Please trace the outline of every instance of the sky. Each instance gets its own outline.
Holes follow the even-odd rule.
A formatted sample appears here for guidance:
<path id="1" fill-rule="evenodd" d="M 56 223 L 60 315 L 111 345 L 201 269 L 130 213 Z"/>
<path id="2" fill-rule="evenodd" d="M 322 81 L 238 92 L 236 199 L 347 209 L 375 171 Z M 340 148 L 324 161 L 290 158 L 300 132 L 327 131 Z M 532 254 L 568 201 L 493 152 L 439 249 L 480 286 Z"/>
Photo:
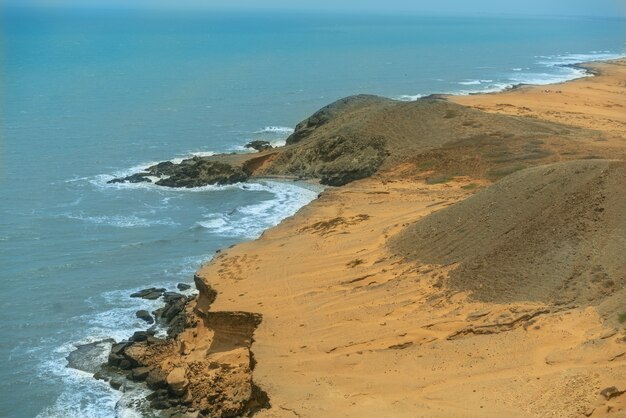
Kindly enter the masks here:
<path id="1" fill-rule="evenodd" d="M 155 9 L 197 9 L 264 10 L 282 10 L 385 13 L 389 14 L 400 13 L 473 15 L 540 15 L 563 16 L 615 17 L 626 18 L 626 0 L 2 0 L 3 4 L 13 6 L 84 7 L 140 8 Z"/>

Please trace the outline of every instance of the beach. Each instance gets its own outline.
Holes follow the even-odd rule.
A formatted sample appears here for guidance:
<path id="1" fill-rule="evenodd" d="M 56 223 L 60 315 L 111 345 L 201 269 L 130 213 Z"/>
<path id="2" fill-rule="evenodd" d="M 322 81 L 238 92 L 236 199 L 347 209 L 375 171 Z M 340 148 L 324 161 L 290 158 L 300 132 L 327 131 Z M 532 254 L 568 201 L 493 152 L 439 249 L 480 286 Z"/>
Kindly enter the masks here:
<path id="1" fill-rule="evenodd" d="M 597 75 L 556 85 L 526 86 L 499 93 L 446 97 L 450 101 L 492 113 L 521 116 L 584 128 L 584 135 L 566 143 L 547 134 L 541 145 L 552 151 L 534 159 L 512 158 L 531 162 L 494 182 L 484 167 L 465 171 L 475 176 L 444 172 L 447 166 L 423 165 L 423 158 L 385 165 L 375 175 L 335 188 L 328 188 L 315 200 L 253 241 L 222 251 L 195 275 L 200 297 L 187 306 L 188 326 L 154 362 L 154 348 L 143 347 L 135 358 L 166 371 L 195 410 L 228 415 L 228 408 L 255 399 L 255 417 L 317 416 L 620 416 L 626 409 L 626 334 L 617 317 L 623 308 L 623 231 L 625 124 L 626 65 L 623 61 L 587 64 Z M 226 385 L 205 389 L 199 398 L 193 398 L 208 374 Z M 445 156 L 452 157 L 471 146 L 464 142 L 464 147 L 448 146 Z M 207 399 L 223 399 L 218 407 L 200 398 L 220 389 Z M 587 269 L 606 275 L 597 280 L 585 276 Z M 570 283 L 577 277 L 585 283 L 579 288 Z M 606 262 L 602 252 L 617 257 Z M 599 206 L 578 208 L 597 201 Z"/>
<path id="2" fill-rule="evenodd" d="M 0 416 L 58 418 L 278 415 L 478 415 L 485 410 L 533 416 L 547 403 L 556 415 L 594 407 L 594 414 L 619 411 L 623 384 L 610 376 L 621 356 L 606 364 L 600 352 L 613 355 L 623 331 L 623 187 L 623 67 L 611 61 L 624 56 L 623 18 L 500 16 L 406 14 L 384 5 L 390 15 L 286 10 L 218 10 L 214 3 L 171 12 L 146 4 L 112 8 L 64 0 L 48 5 L 26 0 L 2 6 L 3 58 L 0 175 L 0 259 L 4 288 L 0 301 L 7 314 L 0 327 Z M 511 376 L 550 376 L 552 386 L 534 380 L 511 393 Z M 586 349 L 599 365 L 598 377 L 574 374 L 571 363 L 588 372 Z M 556 345 L 552 351 L 523 345 L 531 334 Z M 546 357 L 555 370 L 567 370 L 574 378 L 557 377 L 550 368 L 533 371 Z M 584 332 L 595 322 L 603 339 Z M 491 370 L 507 384 L 498 390 Z"/>
<path id="3" fill-rule="evenodd" d="M 623 86 L 624 74 L 626 70 L 624 60 L 619 61 L 580 64 L 579 67 L 588 70 L 590 75 L 598 75 L 594 77 L 587 77 L 562 83 L 543 86 L 524 85 L 512 90 L 489 95 L 450 96 L 450 99 L 457 103 L 474 107 L 481 110 L 506 114 L 528 116 L 581 127 L 599 130 L 609 133 L 615 142 L 611 141 L 607 146 L 620 146 L 619 138 L 623 138 L 626 119 L 624 109 Z"/>

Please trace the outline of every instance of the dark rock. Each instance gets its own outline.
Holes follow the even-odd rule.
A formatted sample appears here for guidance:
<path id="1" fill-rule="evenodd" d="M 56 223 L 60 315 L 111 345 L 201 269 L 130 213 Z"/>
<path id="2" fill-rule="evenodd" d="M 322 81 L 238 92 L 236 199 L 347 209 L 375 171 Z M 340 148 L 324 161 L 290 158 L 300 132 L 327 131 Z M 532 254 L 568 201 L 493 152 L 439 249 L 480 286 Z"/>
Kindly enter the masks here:
<path id="1" fill-rule="evenodd" d="M 162 296 L 162 293 L 160 292 L 151 292 L 143 297 L 143 299 L 150 300 L 155 300 Z"/>
<path id="2" fill-rule="evenodd" d="M 136 312 L 136 314 L 137 318 L 141 319 L 148 323 L 149 324 L 153 324 L 154 322 L 154 320 L 150 313 L 146 310 L 140 310 Z"/>
<path id="3" fill-rule="evenodd" d="M 108 365 L 115 367 L 119 367 L 119 366 L 121 362 L 125 358 L 121 355 L 112 353 L 109 353 L 107 361 Z"/>
<path id="4" fill-rule="evenodd" d="M 183 291 L 191 289 L 191 286 L 187 284 L 183 283 L 178 283 L 177 286 L 178 290 Z"/>
<path id="5" fill-rule="evenodd" d="M 336 186 L 340 186 L 356 180 L 368 177 L 375 173 L 383 163 L 389 154 L 387 150 L 387 144 L 385 138 L 374 136 L 362 136 L 351 134 L 341 134 L 319 139 L 303 144 L 297 148 L 284 151 L 273 160 L 272 165 L 267 174 L 300 176 L 304 178 L 309 177 L 319 177 L 322 184 Z"/>
<path id="6" fill-rule="evenodd" d="M 151 334 L 149 331 L 136 331 L 129 339 L 129 341 L 135 342 L 139 342 L 146 341 Z"/>
<path id="7" fill-rule="evenodd" d="M 160 317 L 169 323 L 172 319 L 183 311 L 187 302 L 187 298 L 183 297 L 172 300 L 160 314 Z"/>
<path id="8" fill-rule="evenodd" d="M 167 306 L 166 306 L 159 308 L 154 311 L 153 312 L 154 317 L 157 319 L 161 319 L 163 311 L 165 310 Z"/>
<path id="9" fill-rule="evenodd" d="M 148 334 L 144 331 L 136 331 L 129 339 L 130 341 L 135 342 L 139 342 L 146 341 L 148 337 Z"/>
<path id="10" fill-rule="evenodd" d="M 129 360 L 125 358 L 121 360 L 117 366 L 118 367 L 123 370 L 128 370 L 132 368 L 133 366 L 133 365 L 130 360 Z"/>
<path id="11" fill-rule="evenodd" d="M 170 416 L 170 418 L 190 418 L 193 416 L 189 414 L 184 412 L 177 412 Z"/>
<path id="12" fill-rule="evenodd" d="M 130 344 L 126 342 L 121 342 L 123 343 L 118 343 L 113 345 L 111 348 L 111 353 L 114 354 L 118 355 L 123 353 L 124 349 Z"/>
<path id="13" fill-rule="evenodd" d="M 185 296 L 179 293 L 173 292 L 165 292 L 163 295 L 164 300 L 166 304 L 171 303 L 175 301 L 180 299 L 185 298 Z"/>
<path id="14" fill-rule="evenodd" d="M 160 410 L 167 409 L 173 406 L 168 396 L 168 391 L 164 389 L 159 389 L 145 398 L 149 401 L 152 408 Z"/>
<path id="15" fill-rule="evenodd" d="M 134 293 L 130 295 L 131 297 L 136 298 L 140 298 L 144 299 L 153 300 L 157 299 L 167 290 L 163 288 L 152 288 L 144 289 L 140 291 Z"/>
<path id="16" fill-rule="evenodd" d="M 108 184 L 123 183 L 131 183 L 152 182 L 152 180 L 147 176 L 151 176 L 151 173 L 143 172 L 138 173 L 122 178 L 116 178 L 111 180 L 107 182 Z"/>
<path id="17" fill-rule="evenodd" d="M 149 172 L 156 176 L 172 175 L 175 171 L 177 165 L 170 161 L 166 161 L 157 164 L 148 168 Z"/>
<path id="18" fill-rule="evenodd" d="M 171 173 L 170 177 L 159 180 L 156 184 L 161 186 L 172 187 L 182 187 L 189 188 L 215 184 L 220 185 L 237 183 L 246 181 L 249 177 L 249 173 L 245 172 L 243 168 L 234 166 L 218 161 L 212 161 L 199 157 L 194 158 L 182 161 Z"/>
<path id="19" fill-rule="evenodd" d="M 98 341 L 93 343 L 76 346 L 76 350 L 72 351 L 67 357 L 68 364 L 67 367 L 83 371 L 90 373 L 94 373 L 98 371 L 101 365 L 107 361 L 107 355 L 115 341 L 111 339 L 105 339 L 107 340 Z"/>
<path id="20" fill-rule="evenodd" d="M 260 152 L 272 149 L 273 148 L 271 144 L 267 141 L 261 140 L 254 140 L 245 145 L 245 148 L 253 149 Z"/>
<path id="21" fill-rule="evenodd" d="M 110 381 L 111 378 L 102 370 L 100 370 L 93 374 L 94 379 L 99 380 L 105 381 L 106 382 Z"/>
<path id="22" fill-rule="evenodd" d="M 608 400 L 620 396 L 625 393 L 626 393 L 626 391 L 620 391 L 617 387 L 613 386 L 604 389 L 599 393 Z"/>
<path id="23" fill-rule="evenodd" d="M 154 389 L 154 392 L 146 396 L 146 400 L 151 401 L 161 398 L 165 398 L 168 397 L 168 391 L 164 389 L 160 388 L 161 389 Z"/>
<path id="24" fill-rule="evenodd" d="M 158 177 L 170 175 L 175 171 L 176 166 L 177 165 L 170 161 L 166 161 L 155 165 L 148 168 L 145 171 L 133 174 L 125 177 L 117 178 L 111 180 L 106 183 L 112 184 L 119 183 L 130 183 L 153 182 L 149 177 L 154 176 Z"/>
<path id="25" fill-rule="evenodd" d="M 152 369 L 148 374 L 145 380 L 147 387 L 152 390 L 156 390 L 163 389 L 167 387 L 167 373 L 159 369 Z"/>
<path id="26" fill-rule="evenodd" d="M 185 315 L 179 314 L 172 319 L 169 323 L 167 334 L 169 338 L 174 338 L 184 331 L 186 326 Z"/>
<path id="27" fill-rule="evenodd" d="M 163 342 L 163 340 L 159 338 L 153 336 L 149 336 L 146 341 L 148 345 L 152 345 L 159 344 Z"/>
<path id="28" fill-rule="evenodd" d="M 151 367 L 138 367 L 133 369 L 132 370 L 128 376 L 129 379 L 135 381 L 145 381 L 152 369 Z"/>
<path id="29" fill-rule="evenodd" d="M 160 398 L 151 402 L 150 404 L 153 409 L 159 410 L 163 410 L 171 408 L 171 404 L 168 399 Z"/>
<path id="30" fill-rule="evenodd" d="M 118 390 L 124 385 L 124 380 L 119 378 L 115 378 L 110 380 L 109 384 L 113 389 Z"/>

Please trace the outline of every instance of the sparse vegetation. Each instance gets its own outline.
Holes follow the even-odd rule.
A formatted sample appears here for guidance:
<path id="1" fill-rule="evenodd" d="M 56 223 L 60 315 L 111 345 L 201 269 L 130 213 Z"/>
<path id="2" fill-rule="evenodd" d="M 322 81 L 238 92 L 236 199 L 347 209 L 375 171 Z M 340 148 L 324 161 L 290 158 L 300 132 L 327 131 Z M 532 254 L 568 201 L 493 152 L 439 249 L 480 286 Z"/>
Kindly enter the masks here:
<path id="1" fill-rule="evenodd" d="M 508 166 L 492 169 L 487 172 L 487 177 L 492 180 L 496 180 L 520 170 L 521 170 L 527 167 L 524 165 L 511 165 L 513 166 Z"/>
<path id="2" fill-rule="evenodd" d="M 455 111 L 450 109 L 448 110 L 447 110 L 444 116 L 445 119 L 449 119 L 454 118 L 458 116 L 458 112 Z"/>
<path id="3" fill-rule="evenodd" d="M 448 183 L 450 181 L 454 178 L 452 175 L 445 174 L 443 175 L 437 176 L 430 178 L 426 180 L 426 183 L 431 185 Z"/>
<path id="4" fill-rule="evenodd" d="M 626 312 L 624 312 L 618 315 L 618 321 L 621 323 L 625 323 L 626 321 Z"/>
<path id="5" fill-rule="evenodd" d="M 360 259 L 354 259 L 346 264 L 349 268 L 353 268 L 364 263 L 364 260 Z"/>
<path id="6" fill-rule="evenodd" d="M 428 170 L 432 168 L 436 165 L 437 161 L 433 159 L 429 160 L 428 160 L 421 162 L 418 166 L 418 167 L 420 171 L 424 171 Z"/>
<path id="7" fill-rule="evenodd" d="M 479 184 L 475 183 L 470 183 L 468 184 L 463 186 L 460 188 L 467 190 L 473 190 L 479 187 Z"/>

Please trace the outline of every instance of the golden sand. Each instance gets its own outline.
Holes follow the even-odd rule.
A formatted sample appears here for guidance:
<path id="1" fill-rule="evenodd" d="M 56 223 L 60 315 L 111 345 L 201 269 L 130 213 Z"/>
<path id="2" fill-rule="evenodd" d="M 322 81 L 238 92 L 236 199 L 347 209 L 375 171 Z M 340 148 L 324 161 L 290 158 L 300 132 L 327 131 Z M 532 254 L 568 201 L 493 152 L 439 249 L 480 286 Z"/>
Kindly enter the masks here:
<path id="1" fill-rule="evenodd" d="M 254 333 L 254 382 L 268 394 L 272 408 L 257 412 L 259 417 L 525 417 L 626 416 L 626 395 L 601 395 L 602 390 L 613 386 L 626 390 L 626 347 L 624 327 L 604 319 L 593 306 L 557 307 L 537 302 L 491 303 L 475 301 L 469 293 L 448 288 L 445 279 L 454 265 L 434 265 L 407 261 L 391 253 L 386 243 L 409 225 L 488 186 L 488 181 L 458 176 L 447 183 L 430 185 L 421 180 L 382 174 L 338 188 L 328 188 L 321 197 L 257 239 L 222 252 L 197 274 L 218 292 L 210 312 L 249 312 L 262 315 L 262 321 Z M 496 94 L 450 97 L 452 101 L 489 112 L 522 115 L 601 131 L 607 135 L 601 146 L 623 152 L 626 145 L 626 62 L 588 64 L 599 75 L 557 85 L 526 87 Z M 231 356 L 234 362 L 240 361 L 240 347 L 226 345 L 221 335 L 223 350 L 210 350 L 213 334 L 202 323 L 179 337 L 180 354 L 167 362 L 185 366 L 208 354 L 223 362 Z M 202 312 L 207 306 L 201 297 L 198 308 Z"/>

